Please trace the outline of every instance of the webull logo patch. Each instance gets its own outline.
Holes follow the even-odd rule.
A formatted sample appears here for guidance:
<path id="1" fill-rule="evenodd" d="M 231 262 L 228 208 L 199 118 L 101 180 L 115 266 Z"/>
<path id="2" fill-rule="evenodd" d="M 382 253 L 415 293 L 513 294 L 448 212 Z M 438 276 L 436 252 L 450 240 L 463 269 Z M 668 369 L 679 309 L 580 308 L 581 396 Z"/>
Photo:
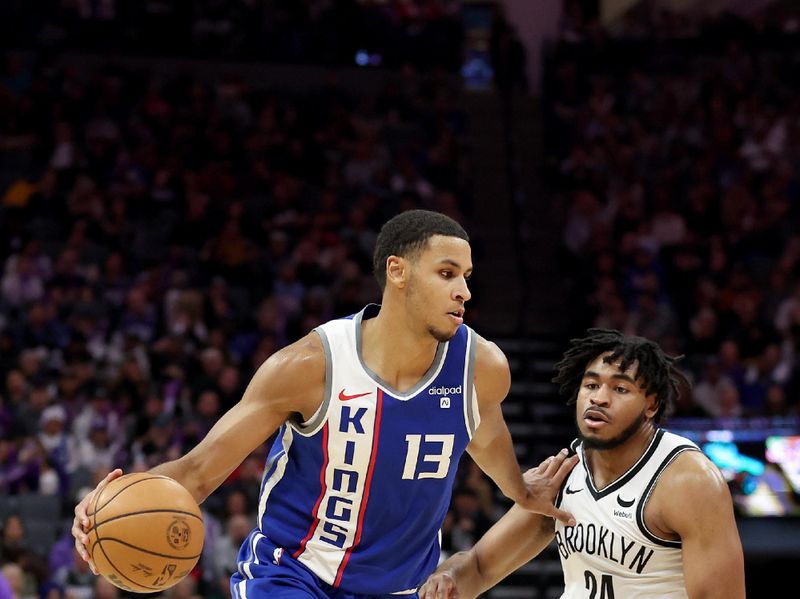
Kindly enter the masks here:
<path id="1" fill-rule="evenodd" d="M 444 386 L 432 388 L 429 389 L 428 394 L 434 396 L 443 396 L 458 395 L 462 394 L 462 385 L 455 387 L 444 387 Z"/>

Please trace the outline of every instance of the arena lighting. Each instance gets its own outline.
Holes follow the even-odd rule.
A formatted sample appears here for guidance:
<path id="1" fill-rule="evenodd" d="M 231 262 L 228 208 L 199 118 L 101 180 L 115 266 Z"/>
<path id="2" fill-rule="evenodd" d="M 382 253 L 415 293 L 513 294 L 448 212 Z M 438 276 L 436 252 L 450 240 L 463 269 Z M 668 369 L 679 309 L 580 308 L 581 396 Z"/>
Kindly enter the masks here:
<path id="1" fill-rule="evenodd" d="M 712 462 L 716 464 L 729 484 L 737 514 L 746 517 L 800 517 L 800 421 L 796 418 L 736 418 L 719 420 L 698 418 L 675 418 L 670 421 L 669 429 L 694 441 Z"/>
<path id="2" fill-rule="evenodd" d="M 740 453 L 738 447 L 733 443 L 716 441 L 707 443 L 702 446 L 703 452 L 716 464 L 723 470 L 730 470 L 736 472 L 746 472 L 755 476 L 762 475 L 765 469 L 764 463 L 756 459 L 744 455 Z"/>
<path id="3" fill-rule="evenodd" d="M 371 53 L 364 49 L 359 49 L 355 54 L 354 61 L 357 65 L 362 67 L 371 66 L 377 67 L 383 63 L 382 56 L 378 53 Z"/>
<path id="4" fill-rule="evenodd" d="M 369 63 L 369 54 L 364 50 L 358 50 L 355 55 L 355 63 L 360 66 L 367 66 Z"/>

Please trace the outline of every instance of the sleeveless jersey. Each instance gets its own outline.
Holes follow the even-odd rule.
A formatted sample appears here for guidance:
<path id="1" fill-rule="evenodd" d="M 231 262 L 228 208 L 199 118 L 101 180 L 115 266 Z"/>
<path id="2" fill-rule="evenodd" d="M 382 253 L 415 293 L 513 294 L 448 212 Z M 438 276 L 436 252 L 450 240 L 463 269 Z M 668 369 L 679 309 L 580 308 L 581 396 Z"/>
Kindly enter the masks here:
<path id="1" fill-rule="evenodd" d="M 571 445 L 579 457 L 579 462 L 570 473 L 557 498 L 556 505 L 573 514 L 578 524 L 572 528 L 555 521 L 555 538 L 564 573 L 565 589 L 561 599 L 609 599 L 623 597 L 627 599 L 687 599 L 683 575 L 681 541 L 658 538 L 644 523 L 644 509 L 661 475 L 679 454 L 685 451 L 699 451 L 698 447 L 690 440 L 659 429 L 643 455 L 625 474 L 602 490 L 597 490 L 586 464 L 582 445 L 577 440 Z"/>
<path id="2" fill-rule="evenodd" d="M 458 462 L 480 421 L 473 383 L 475 333 L 463 324 L 449 342 L 440 343 L 430 369 L 412 389 L 402 392 L 392 388 L 365 364 L 361 357 L 361 322 L 377 314 L 380 307 L 372 304 L 353 317 L 331 321 L 315 329 L 322 341 L 326 360 L 324 399 L 319 409 L 306 423 L 285 422 L 268 455 L 261 491 L 258 515 L 259 528 L 244 543 L 250 543 L 250 561 L 275 560 L 273 555 L 260 555 L 257 542 L 264 537 L 304 565 L 326 583 L 350 593 L 369 594 L 412 593 L 437 566 L 440 550 L 440 528 L 447 511 Z M 247 577 L 247 563 L 240 563 L 239 571 Z"/>

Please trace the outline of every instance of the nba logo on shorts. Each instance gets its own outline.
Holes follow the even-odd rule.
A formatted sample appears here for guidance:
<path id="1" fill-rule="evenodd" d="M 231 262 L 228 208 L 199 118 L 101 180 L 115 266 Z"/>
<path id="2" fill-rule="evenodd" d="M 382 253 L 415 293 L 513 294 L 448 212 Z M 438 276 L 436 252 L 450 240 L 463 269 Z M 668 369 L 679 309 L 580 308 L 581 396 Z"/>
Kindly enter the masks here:
<path id="1" fill-rule="evenodd" d="M 441 397 L 440 400 L 440 408 L 450 408 L 450 398 L 448 397 Z"/>

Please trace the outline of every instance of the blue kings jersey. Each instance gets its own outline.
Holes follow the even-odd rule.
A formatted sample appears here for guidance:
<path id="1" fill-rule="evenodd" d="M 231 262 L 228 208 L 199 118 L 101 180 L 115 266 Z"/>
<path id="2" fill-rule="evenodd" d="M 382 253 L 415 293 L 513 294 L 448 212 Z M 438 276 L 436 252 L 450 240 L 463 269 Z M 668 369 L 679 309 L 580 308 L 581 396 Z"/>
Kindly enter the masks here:
<path id="1" fill-rule="evenodd" d="M 480 421 L 473 381 L 476 336 L 463 324 L 449 342 L 440 343 L 430 369 L 414 387 L 401 393 L 368 368 L 361 358 L 361 322 L 377 314 L 380 306 L 370 305 L 352 318 L 331 321 L 317 328 L 326 355 L 325 397 L 318 411 L 305 423 L 285 422 L 268 456 L 259 505 L 259 530 L 247 541 L 257 545 L 259 534 L 292 556 L 328 584 L 353 594 L 411 594 L 435 568 L 440 554 L 439 530 L 447 512 L 458 461 Z M 250 553 L 258 557 L 258 547 Z"/>

